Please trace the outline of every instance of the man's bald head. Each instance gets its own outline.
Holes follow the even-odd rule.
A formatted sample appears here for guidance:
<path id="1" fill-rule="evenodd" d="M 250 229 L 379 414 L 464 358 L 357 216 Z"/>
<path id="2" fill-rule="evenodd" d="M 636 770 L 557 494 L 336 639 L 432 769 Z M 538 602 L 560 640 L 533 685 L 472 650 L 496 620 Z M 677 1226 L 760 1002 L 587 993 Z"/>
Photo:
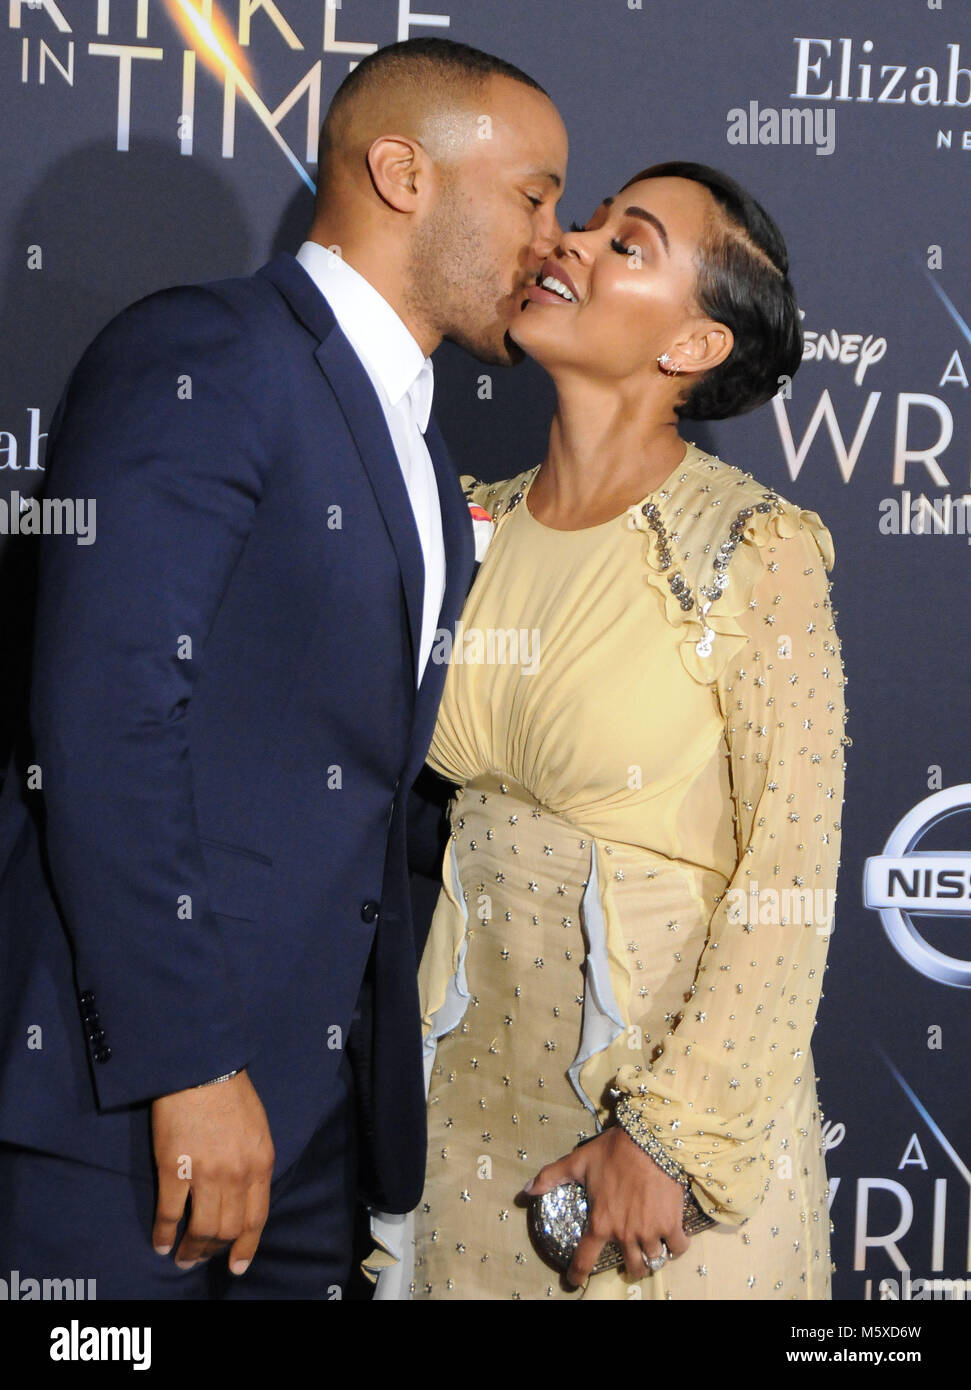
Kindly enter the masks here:
<path id="1" fill-rule="evenodd" d="M 427 354 L 446 336 L 484 360 L 509 363 L 521 355 L 507 331 L 521 309 L 524 291 L 559 240 L 555 205 L 564 184 L 568 139 L 557 109 L 540 85 L 509 63 L 461 44 L 439 39 L 418 39 L 379 49 L 350 73 L 334 97 L 321 134 L 318 196 L 309 238 L 335 251 L 389 302 Z"/>
<path id="2" fill-rule="evenodd" d="M 318 210 L 324 207 L 346 177 L 366 178 L 366 154 L 374 139 L 391 132 L 419 141 L 433 160 L 447 164 L 460 156 L 477 133 L 477 115 L 482 109 L 482 97 L 490 80 L 498 76 L 515 80 L 547 96 L 542 86 L 513 64 L 471 47 L 445 39 L 412 39 L 376 50 L 349 73 L 335 94 L 321 130 L 318 155 Z"/>

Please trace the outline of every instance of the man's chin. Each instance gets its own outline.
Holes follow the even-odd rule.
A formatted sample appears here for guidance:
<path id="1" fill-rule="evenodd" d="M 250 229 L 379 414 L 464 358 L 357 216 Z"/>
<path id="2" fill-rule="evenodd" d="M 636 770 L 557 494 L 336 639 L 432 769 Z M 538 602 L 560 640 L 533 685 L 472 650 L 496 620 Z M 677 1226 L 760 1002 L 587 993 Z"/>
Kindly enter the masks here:
<path id="1" fill-rule="evenodd" d="M 446 340 L 454 343 L 478 360 L 490 365 L 503 366 L 513 366 L 521 362 L 526 354 L 506 331 L 501 338 L 487 339 L 474 339 L 460 332 L 446 333 L 444 336 Z"/>
<path id="2" fill-rule="evenodd" d="M 520 345 L 507 333 L 504 339 L 504 347 L 506 354 L 505 362 L 509 365 L 516 365 L 525 359 L 526 353 Z"/>

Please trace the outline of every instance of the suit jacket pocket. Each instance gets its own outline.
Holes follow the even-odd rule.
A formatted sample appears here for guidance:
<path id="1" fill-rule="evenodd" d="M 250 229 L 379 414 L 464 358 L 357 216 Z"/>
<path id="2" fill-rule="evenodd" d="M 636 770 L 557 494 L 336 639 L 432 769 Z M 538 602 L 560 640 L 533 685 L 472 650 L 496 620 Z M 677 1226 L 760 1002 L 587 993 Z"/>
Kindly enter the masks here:
<path id="1" fill-rule="evenodd" d="M 272 859 L 253 850 L 200 836 L 201 847 L 207 871 L 210 905 L 215 914 L 256 922 L 262 918 L 266 895 L 272 875 Z"/>

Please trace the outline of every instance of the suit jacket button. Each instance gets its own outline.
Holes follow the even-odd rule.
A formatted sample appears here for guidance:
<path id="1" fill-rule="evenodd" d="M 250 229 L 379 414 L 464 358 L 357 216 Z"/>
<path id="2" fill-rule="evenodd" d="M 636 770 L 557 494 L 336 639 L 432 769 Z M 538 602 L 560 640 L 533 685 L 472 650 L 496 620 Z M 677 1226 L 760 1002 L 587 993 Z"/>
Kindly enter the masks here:
<path id="1" fill-rule="evenodd" d="M 111 1058 L 112 1054 L 111 1048 L 107 1046 L 102 1046 L 97 1049 L 94 1054 L 94 1060 L 98 1063 L 105 1063 Z"/>
<path id="2" fill-rule="evenodd" d="M 370 924 L 376 920 L 379 914 L 379 904 L 369 900 L 364 903 L 361 908 L 361 918 L 365 923 Z"/>
<path id="3" fill-rule="evenodd" d="M 82 1005 L 90 1004 L 94 1004 L 94 995 L 92 991 L 86 990 L 80 994 L 80 1001 Z"/>

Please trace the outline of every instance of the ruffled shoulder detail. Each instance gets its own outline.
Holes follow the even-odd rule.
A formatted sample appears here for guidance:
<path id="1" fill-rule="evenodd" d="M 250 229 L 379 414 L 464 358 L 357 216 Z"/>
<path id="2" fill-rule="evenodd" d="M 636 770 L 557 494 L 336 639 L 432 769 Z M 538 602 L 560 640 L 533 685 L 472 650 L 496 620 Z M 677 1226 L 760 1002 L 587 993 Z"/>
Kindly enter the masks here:
<path id="1" fill-rule="evenodd" d="M 496 483 L 484 482 L 471 475 L 461 475 L 460 484 L 468 502 L 482 507 L 495 522 L 515 508 L 521 500 L 539 469 L 538 465 L 513 477 Z"/>
<path id="2" fill-rule="evenodd" d="M 676 483 L 629 509 L 629 525 L 645 533 L 644 555 L 647 583 L 661 595 L 667 620 L 684 631 L 679 650 L 687 672 L 702 685 L 714 682 L 749 639 L 739 620 L 748 609 L 756 586 L 768 562 L 767 549 L 775 537 L 791 537 L 802 529 L 810 534 L 828 571 L 834 564 L 833 538 L 816 512 L 798 507 L 747 474 L 691 446 L 693 466 L 681 473 Z"/>

